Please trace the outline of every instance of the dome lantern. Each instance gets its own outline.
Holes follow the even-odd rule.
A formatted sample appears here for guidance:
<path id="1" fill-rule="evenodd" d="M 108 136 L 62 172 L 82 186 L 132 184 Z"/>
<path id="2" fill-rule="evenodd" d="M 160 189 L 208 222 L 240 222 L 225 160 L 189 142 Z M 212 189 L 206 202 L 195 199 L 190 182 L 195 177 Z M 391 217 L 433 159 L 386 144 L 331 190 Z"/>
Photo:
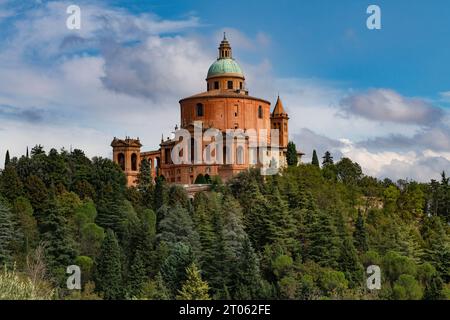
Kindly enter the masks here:
<path id="1" fill-rule="evenodd" d="M 233 59 L 232 54 L 232 49 L 230 44 L 226 37 L 226 35 L 224 32 L 224 37 L 220 44 L 218 49 L 219 53 L 217 60 L 211 65 L 208 71 L 207 79 L 214 77 L 223 76 L 231 76 L 241 78 L 243 79 L 244 77 L 242 70 L 237 62 Z"/>

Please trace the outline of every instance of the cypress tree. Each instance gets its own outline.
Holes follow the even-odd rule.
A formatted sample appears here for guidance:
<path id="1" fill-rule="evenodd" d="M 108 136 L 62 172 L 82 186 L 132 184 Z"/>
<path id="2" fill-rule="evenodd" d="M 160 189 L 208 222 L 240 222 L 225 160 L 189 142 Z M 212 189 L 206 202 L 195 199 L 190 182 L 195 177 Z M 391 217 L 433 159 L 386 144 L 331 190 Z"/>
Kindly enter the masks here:
<path id="1" fill-rule="evenodd" d="M 167 195 L 165 181 L 163 177 L 164 176 L 158 176 L 156 179 L 156 183 L 155 185 L 153 201 L 154 201 L 154 205 L 153 209 L 158 213 L 158 209 L 162 207 L 166 202 L 167 204 L 166 193 Z"/>
<path id="2" fill-rule="evenodd" d="M 147 159 L 144 158 L 141 162 L 140 165 L 139 172 L 137 178 L 137 186 L 140 191 L 146 190 L 151 184 L 152 180 L 151 175 L 151 169 L 150 164 Z"/>
<path id="3" fill-rule="evenodd" d="M 287 147 L 287 152 L 286 156 L 287 164 L 290 166 L 296 166 L 298 163 L 297 153 L 297 149 L 295 143 L 291 141 L 289 141 Z"/>
<path id="4" fill-rule="evenodd" d="M 316 150 L 313 150 L 312 163 L 312 165 L 316 166 L 320 168 L 320 164 L 318 158 Z"/>
<path id="5" fill-rule="evenodd" d="M 6 151 L 5 159 L 4 168 L 6 168 L 10 163 L 10 157 L 9 150 Z"/>
<path id="6" fill-rule="evenodd" d="M 117 238 L 112 230 L 108 229 L 103 243 L 101 247 L 101 251 L 96 263 L 95 278 L 96 290 L 103 293 L 103 298 L 109 300 L 122 299 L 123 297 L 122 267 L 120 249 Z"/>
<path id="7" fill-rule="evenodd" d="M 0 178 L 0 191 L 11 203 L 19 196 L 23 195 L 23 185 L 17 172 L 16 168 L 12 165 L 7 165 L 3 171 Z"/>
<path id="8" fill-rule="evenodd" d="M 356 249 L 361 253 L 367 252 L 368 248 L 368 233 L 365 226 L 365 222 L 362 214 L 360 210 L 358 212 L 358 216 L 355 225 L 355 230 L 353 234 L 354 241 Z"/>

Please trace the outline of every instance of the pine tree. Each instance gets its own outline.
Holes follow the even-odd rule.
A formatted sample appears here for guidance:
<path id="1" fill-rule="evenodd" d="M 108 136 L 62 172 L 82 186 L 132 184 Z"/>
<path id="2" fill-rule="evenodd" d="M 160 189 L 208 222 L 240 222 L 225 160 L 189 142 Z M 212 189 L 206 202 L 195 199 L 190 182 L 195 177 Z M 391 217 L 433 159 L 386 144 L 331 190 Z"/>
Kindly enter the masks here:
<path id="1" fill-rule="evenodd" d="M 435 274 L 431 278 L 426 284 L 424 294 L 424 300 L 444 300 L 445 298 L 443 295 L 443 284 L 442 278 Z"/>
<path id="2" fill-rule="evenodd" d="M 200 273 L 195 263 L 192 263 L 186 270 L 186 280 L 183 284 L 182 287 L 177 296 L 177 300 L 211 300 L 208 293 L 209 289 L 208 283 L 202 280 Z"/>
<path id="3" fill-rule="evenodd" d="M 339 247 L 339 243 L 336 232 L 336 229 L 332 222 L 330 214 L 322 210 L 315 215 L 310 217 L 307 223 L 306 242 L 306 253 L 305 251 L 306 258 L 315 262 L 324 267 L 336 268 L 338 267 Z"/>
<path id="4" fill-rule="evenodd" d="M 138 254 L 143 263 L 145 274 L 146 275 L 154 274 L 153 265 L 155 262 L 154 250 L 155 232 L 155 213 L 150 209 L 145 209 L 143 212 L 139 213 L 139 220 L 131 223 L 130 232 L 127 245 L 128 247 L 127 252 L 130 257 L 136 257 Z"/>
<path id="5" fill-rule="evenodd" d="M 5 159 L 4 168 L 6 168 L 10 163 L 10 157 L 9 150 L 6 151 Z"/>
<path id="6" fill-rule="evenodd" d="M 22 242 L 21 249 L 23 249 L 25 255 L 29 253 L 30 249 L 35 248 L 38 242 L 39 238 L 39 232 L 36 220 L 33 214 L 33 209 L 28 199 L 24 197 L 16 198 L 13 204 L 12 211 L 14 215 L 18 222 L 18 227 L 20 231 L 22 238 Z"/>
<path id="7" fill-rule="evenodd" d="M 76 252 L 74 248 L 74 242 L 70 235 L 67 221 L 63 214 L 61 214 L 56 206 L 55 198 L 52 195 L 44 212 L 41 229 L 42 233 L 42 238 L 45 244 L 45 251 L 48 264 L 52 274 L 57 280 L 61 281 L 65 273 L 65 268 L 73 263 L 76 256 Z"/>
<path id="8" fill-rule="evenodd" d="M 290 166 L 296 166 L 298 163 L 297 153 L 297 149 L 295 143 L 291 141 L 289 141 L 287 147 L 287 152 L 286 156 L 287 164 Z"/>
<path id="9" fill-rule="evenodd" d="M 345 273 L 346 278 L 349 282 L 350 287 L 352 288 L 356 287 L 361 284 L 361 282 L 364 276 L 363 269 L 358 257 L 356 250 L 350 237 L 349 236 L 345 236 L 341 246 L 341 251 L 339 261 L 339 269 Z"/>
<path id="10" fill-rule="evenodd" d="M 312 161 L 312 165 L 313 165 L 320 168 L 320 164 L 318 158 L 316 150 L 313 150 Z"/>
<path id="11" fill-rule="evenodd" d="M 258 257 L 254 250 L 248 237 L 246 237 L 243 242 L 240 257 L 240 261 L 238 262 L 237 277 L 237 286 L 236 293 L 234 298 L 239 299 L 261 299 L 265 298 L 262 291 L 262 278 L 260 270 L 260 265 Z"/>
<path id="12" fill-rule="evenodd" d="M 158 272 L 153 280 L 150 281 L 145 284 L 142 290 L 142 291 L 141 295 L 137 297 L 140 298 L 152 300 L 169 300 L 170 298 L 170 293 L 166 286 L 165 285 L 164 281 L 160 272 Z"/>
<path id="13" fill-rule="evenodd" d="M 27 197 L 30 201 L 35 211 L 36 218 L 40 224 L 42 220 L 43 210 L 45 210 L 45 207 L 48 202 L 48 198 L 49 196 L 48 191 L 44 183 L 37 175 L 32 175 L 27 178 L 25 185 L 24 185 Z"/>
<path id="14" fill-rule="evenodd" d="M 443 220 L 438 217 L 435 216 L 431 217 L 425 217 L 421 233 L 426 245 L 425 246 L 425 252 L 424 259 L 432 265 L 438 272 L 443 281 L 446 283 L 450 280 L 450 244 L 449 237 L 445 229 Z"/>
<path id="15" fill-rule="evenodd" d="M 161 267 L 161 274 L 163 278 L 165 284 L 167 288 L 170 292 L 171 297 L 174 297 L 181 288 L 181 284 L 185 282 L 186 278 L 186 268 L 194 262 L 192 251 L 190 247 L 180 242 L 175 245 L 171 251 L 170 255 L 166 258 Z"/>
<path id="16" fill-rule="evenodd" d="M 289 210 L 288 205 L 281 196 L 277 187 L 275 186 L 270 196 L 268 196 L 269 201 L 268 214 L 269 220 L 265 222 L 269 225 L 267 227 L 269 232 L 267 236 L 270 241 L 276 243 L 292 253 L 296 251 L 297 247 L 296 241 L 294 240 L 296 228 L 294 220 Z"/>
<path id="17" fill-rule="evenodd" d="M 128 231 L 126 227 L 126 217 L 125 213 L 126 209 L 125 206 L 124 201 L 119 198 L 115 198 L 114 195 L 110 195 L 106 198 L 102 199 L 98 202 L 97 209 L 98 213 L 94 222 L 105 230 L 109 229 L 113 230 L 115 234 L 119 239 L 123 239 Z"/>
<path id="18" fill-rule="evenodd" d="M 128 293 L 130 297 L 139 296 L 142 292 L 143 287 L 147 278 L 145 265 L 141 254 L 138 250 L 134 256 L 129 272 L 128 281 L 128 289 L 129 287 Z"/>
<path id="19" fill-rule="evenodd" d="M 264 196 L 262 195 L 256 182 L 257 181 L 252 181 L 245 190 L 242 191 L 239 196 L 240 201 L 244 214 L 244 224 L 246 231 L 250 237 L 252 243 L 256 250 L 261 250 L 263 246 L 269 242 L 269 230 L 270 212 L 268 209 L 268 202 Z"/>
<path id="20" fill-rule="evenodd" d="M 179 242 L 182 242 L 189 245 L 194 252 L 197 252 L 199 248 L 199 240 L 198 235 L 195 231 L 191 216 L 186 209 L 177 204 L 172 208 L 165 207 L 160 208 L 165 210 L 164 218 L 160 221 L 159 228 L 158 240 L 163 241 L 170 246 L 172 246 Z"/>
<path id="21" fill-rule="evenodd" d="M 368 233 L 365 226 L 365 222 L 362 214 L 359 210 L 357 219 L 355 225 L 355 230 L 353 234 L 353 235 L 355 246 L 360 253 L 365 253 L 368 249 Z"/>
<path id="22" fill-rule="evenodd" d="M 8 265 L 12 263 L 12 245 L 14 238 L 14 229 L 13 217 L 11 212 L 7 205 L 0 198 L 0 266 L 4 265 Z"/>
<path id="23" fill-rule="evenodd" d="M 323 159 L 322 164 L 324 166 L 325 166 L 329 165 L 334 164 L 333 158 L 330 152 L 328 151 L 326 151 L 322 159 Z"/>
<path id="24" fill-rule="evenodd" d="M 109 300 L 122 299 L 124 294 L 123 290 L 122 273 L 122 269 L 120 249 L 117 239 L 114 233 L 111 229 L 108 228 L 105 239 L 102 245 L 100 255 L 96 262 L 95 280 L 96 286 L 96 290 L 103 293 L 103 298 Z"/>
<path id="25" fill-rule="evenodd" d="M 200 246 L 200 254 L 199 258 L 200 266 L 204 273 L 205 277 L 213 288 L 214 284 L 210 279 L 214 277 L 217 273 L 215 269 L 216 257 L 216 248 L 219 243 L 218 236 L 217 238 L 218 232 L 214 229 L 213 222 L 213 217 L 215 213 L 209 204 L 215 201 L 215 194 L 209 195 L 209 199 L 205 193 L 201 192 L 202 193 L 197 193 L 194 199 L 193 221 L 195 229 L 199 236 Z"/>

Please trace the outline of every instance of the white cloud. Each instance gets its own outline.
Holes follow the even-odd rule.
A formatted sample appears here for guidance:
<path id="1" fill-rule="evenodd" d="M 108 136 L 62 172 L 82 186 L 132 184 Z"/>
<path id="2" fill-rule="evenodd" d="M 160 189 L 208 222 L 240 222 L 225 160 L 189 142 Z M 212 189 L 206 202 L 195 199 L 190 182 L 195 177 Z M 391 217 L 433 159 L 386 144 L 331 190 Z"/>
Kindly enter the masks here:
<path id="1" fill-rule="evenodd" d="M 430 125 L 438 121 L 443 116 L 443 111 L 439 108 L 434 106 L 422 99 L 416 98 L 410 98 L 404 97 L 392 90 L 388 89 L 371 89 L 366 92 L 348 96 L 341 100 L 341 104 L 343 116 L 358 116 L 377 121 L 412 124 L 426 125 Z"/>
<path id="2" fill-rule="evenodd" d="M 214 31 L 213 35 L 185 33 L 202 25 L 194 15 L 181 20 L 164 20 L 152 14 L 134 15 L 123 10 L 88 4 L 81 5 L 83 15 L 82 30 L 76 33 L 65 28 L 67 2 L 49 2 L 25 14 L 26 19 L 15 22 L 9 43 L 0 43 L 0 159 L 8 148 L 13 156 L 23 154 L 26 147 L 39 143 L 49 147 L 83 148 L 89 156 L 109 156 L 111 152 L 109 144 L 113 136 L 139 136 L 146 150 L 157 147 L 163 132 L 166 137 L 179 121 L 179 98 L 205 90 L 205 79 L 208 66 L 215 60 L 217 42 L 221 40 L 221 30 Z M 438 175 L 443 170 L 449 170 L 449 116 L 422 99 L 406 98 L 391 90 L 381 89 L 356 94 L 351 88 L 351 84 L 311 79 L 277 77 L 269 60 L 257 54 L 256 48 L 271 45 L 270 35 L 262 33 L 250 36 L 228 27 L 229 38 L 233 47 L 235 56 L 244 69 L 250 94 L 274 102 L 279 91 L 290 118 L 290 132 L 298 147 L 310 157 L 313 149 L 317 149 L 320 157 L 326 150 L 332 151 L 337 161 L 342 156 L 347 156 L 360 163 L 366 173 L 381 177 L 390 175 L 393 179 L 410 177 L 425 181 Z M 251 51 L 256 59 L 249 62 L 239 58 L 242 51 Z M 338 116 L 342 109 L 341 101 L 348 102 L 343 104 L 348 117 Z"/>

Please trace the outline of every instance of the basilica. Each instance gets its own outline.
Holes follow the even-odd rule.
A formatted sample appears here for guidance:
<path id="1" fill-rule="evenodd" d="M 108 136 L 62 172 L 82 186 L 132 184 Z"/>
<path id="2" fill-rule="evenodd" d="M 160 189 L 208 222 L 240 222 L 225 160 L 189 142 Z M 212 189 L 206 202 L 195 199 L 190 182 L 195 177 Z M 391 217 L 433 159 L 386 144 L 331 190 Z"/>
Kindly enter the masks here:
<path id="1" fill-rule="evenodd" d="M 279 96 L 272 111 L 270 102 L 261 98 L 250 96 L 246 87 L 245 78 L 241 68 L 233 57 L 232 48 L 224 33 L 224 38 L 220 44 L 218 58 L 209 68 L 206 79 L 206 91 L 180 100 L 180 128 L 193 134 L 197 126 L 204 132 L 212 128 L 224 136 L 228 135 L 230 131 L 238 131 L 245 132 L 251 130 L 266 134 L 266 141 L 272 145 L 275 136 L 277 148 L 266 147 L 262 153 L 261 147 L 250 145 L 248 137 L 241 143 L 234 142 L 217 148 L 209 148 L 213 157 L 226 161 L 191 161 L 180 162 L 173 159 L 174 149 L 181 142 L 173 137 L 162 138 L 158 149 L 153 151 L 142 151 L 139 139 L 133 139 L 129 137 L 122 139 L 114 138 L 111 144 L 113 151 L 113 160 L 124 170 L 129 187 L 135 185 L 142 159 L 149 161 L 152 177 L 163 176 L 168 182 L 186 185 L 194 184 L 201 174 L 207 181 L 214 176 L 219 176 L 222 181 L 226 181 L 234 175 L 251 167 L 261 167 L 267 165 L 276 158 L 276 165 L 282 167 L 286 165 L 286 157 L 288 142 L 289 119 Z M 199 147 L 201 155 L 212 141 L 205 140 L 200 141 L 200 146 L 193 140 L 189 145 L 192 156 L 194 147 Z M 301 159 L 302 153 L 297 151 L 297 158 Z M 176 152 L 177 156 L 183 152 Z"/>

